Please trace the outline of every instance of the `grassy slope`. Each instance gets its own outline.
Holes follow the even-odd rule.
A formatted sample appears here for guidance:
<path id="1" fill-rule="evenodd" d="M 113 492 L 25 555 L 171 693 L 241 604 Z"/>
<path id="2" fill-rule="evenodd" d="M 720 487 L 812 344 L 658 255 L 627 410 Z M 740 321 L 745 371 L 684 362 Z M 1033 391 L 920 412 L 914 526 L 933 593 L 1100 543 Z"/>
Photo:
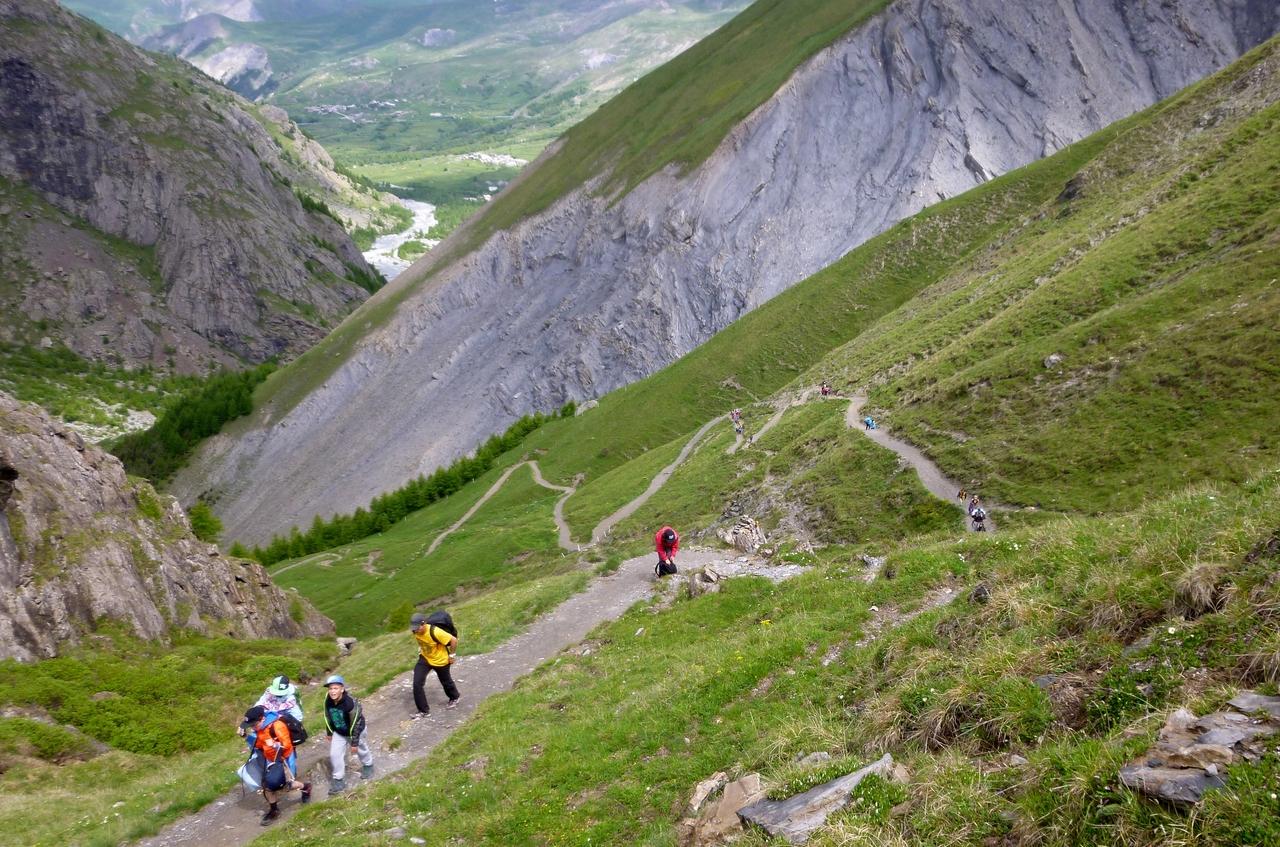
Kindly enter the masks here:
<path id="1" fill-rule="evenodd" d="M 815 572 L 778 588 L 759 581 L 733 582 L 719 595 L 683 602 L 656 617 L 642 607 L 596 632 L 600 647 L 587 657 L 564 656 L 482 710 L 435 752 L 420 772 L 451 784 L 448 792 L 426 788 L 420 778 L 383 783 L 335 810 L 305 811 L 291 831 L 270 834 L 265 844 L 330 845 L 398 823 L 430 842 L 447 836 L 474 844 L 582 843 L 667 845 L 691 786 L 716 770 L 763 772 L 769 784 L 795 791 L 891 751 L 913 770 L 904 814 L 890 819 L 878 803 L 859 804 L 817 840 L 816 844 L 976 844 L 1016 832 L 1050 846 L 1086 843 L 1167 844 L 1170 830 L 1190 836 L 1184 843 L 1262 843 L 1280 836 L 1280 815 L 1266 798 L 1280 774 L 1274 761 L 1231 769 L 1231 791 L 1216 793 L 1193 819 L 1139 800 L 1116 787 L 1115 770 L 1150 743 L 1159 721 L 1139 719 L 1183 701 L 1202 710 L 1222 705 L 1234 686 L 1274 679 L 1275 619 L 1257 617 L 1277 600 L 1267 576 L 1276 562 L 1243 563 L 1242 554 L 1272 531 L 1280 503 L 1280 475 L 1274 473 L 1241 488 L 1198 488 L 1115 519 L 1061 519 L 1031 531 L 905 547 L 889 556 L 895 577 L 864 585 L 842 548 L 829 548 Z M 960 601 L 925 614 L 862 648 L 853 646 L 876 607 L 910 611 L 926 591 L 950 585 L 960 594 L 981 579 L 995 589 L 989 605 Z M 1235 589 L 1222 612 L 1184 621 L 1178 585 L 1204 568 Z M 801 770 L 794 759 L 817 749 L 832 753 L 833 765 Z M 1071 684 L 1042 691 L 1031 679 L 1050 672 Z M 1152 644 L 1127 657 L 1122 648 L 1142 633 L 1153 633 Z M 1025 754 L 1031 764 L 1012 771 L 1003 764 L 1012 750 Z M 463 763 L 485 760 L 484 777 L 471 775 Z M 839 658 L 823 666 L 830 647 Z"/>
<path id="2" fill-rule="evenodd" d="M 441 531 L 454 523 L 487 490 L 503 468 L 497 468 L 459 493 L 424 509 L 385 532 L 333 551 L 306 557 L 307 564 L 290 568 L 291 562 L 282 563 L 272 570 L 291 569 L 274 578 L 281 587 L 296 587 L 334 621 L 342 635 L 366 636 L 386 630 L 388 615 L 405 604 L 418 604 L 497 581 L 517 556 L 533 551 L 545 551 L 555 559 L 555 530 L 550 516 L 558 493 L 536 485 L 528 468 L 518 469 L 496 495 L 468 523 L 447 538 L 429 557 L 423 554 Z"/>
<path id="3" fill-rule="evenodd" d="M 790 416 L 760 447 L 771 466 L 787 467 L 786 488 L 808 514 L 820 513 L 854 545 L 823 548 L 817 571 L 791 584 L 731 583 L 721 595 L 678 604 L 657 619 L 640 609 L 596 633 L 604 648 L 587 657 L 565 657 L 482 711 L 423 765 L 425 773 L 448 774 L 457 790 L 442 795 L 409 781 L 379 786 L 340 815 L 307 812 L 305 844 L 333 844 L 349 838 L 347 819 L 377 828 L 392 815 L 428 840 L 444 833 L 475 843 L 671 844 L 680 806 L 693 784 L 717 769 L 762 771 L 773 785 L 797 790 L 890 750 L 917 774 L 908 789 L 880 787 L 818 839 L 819 844 L 977 843 L 1010 835 L 1052 845 L 1087 843 L 1165 844 L 1173 831 L 1187 843 L 1265 843 L 1280 837 L 1280 818 L 1267 798 L 1280 775 L 1272 761 L 1231 771 L 1231 790 L 1213 795 L 1192 819 L 1117 790 L 1115 770 L 1149 743 L 1164 710 L 1183 702 L 1201 711 L 1221 706 L 1237 685 L 1274 686 L 1280 679 L 1272 560 L 1247 563 L 1242 554 L 1271 533 L 1280 507 L 1280 475 L 1273 471 L 1242 483 L 1226 444 L 1257 444 L 1267 430 L 1247 414 L 1222 419 L 1220 437 L 1201 439 L 1194 462 L 1160 442 L 1126 473 L 1224 478 L 1112 518 L 1052 517 L 1010 522 L 999 536 L 881 538 L 894 577 L 863 585 L 854 553 L 869 548 L 850 523 L 857 491 L 881 491 L 893 472 L 872 449 L 865 479 L 837 480 L 859 443 L 815 407 Z M 937 439 L 964 421 L 963 397 L 926 390 L 958 371 L 953 362 L 1023 361 L 1006 379 L 1013 396 L 1044 390 L 1044 337 L 1072 323 L 1074 303 L 1135 330 L 1160 301 L 1165 330 L 1147 335 L 1146 346 L 1191 373 L 1255 330 L 1250 305 L 1267 317 L 1273 237 L 1271 112 L 1246 116 L 1250 85 L 1265 91 L 1275 74 L 1272 44 L 1216 80 L 974 196 L 988 198 L 1040 169 L 1059 167 L 1057 188 L 1087 163 L 1078 200 L 1058 200 L 1056 190 L 1020 208 L 983 249 L 939 259 L 936 284 L 817 367 L 805 380 L 839 370 L 856 387 L 883 375 L 873 397 L 918 439 Z M 608 468 L 628 459 L 619 443 L 640 451 L 663 431 L 655 416 L 623 417 L 629 394 L 673 388 L 679 366 L 605 400 L 601 408 L 544 433 L 544 467 Z M 727 496 L 750 496 L 759 471 L 722 460 L 729 433 L 712 435 L 650 509 L 618 530 L 619 549 L 636 549 L 654 521 L 674 516 L 705 527 Z M 873 606 L 907 612 L 940 585 L 962 591 L 982 580 L 994 588 L 989 605 L 956 602 L 855 649 Z M 1150 403 L 1170 403 L 1159 384 L 1114 378 L 1113 430 L 1161 424 Z M 1256 377 L 1275 345 L 1237 358 L 1236 402 L 1269 408 L 1271 382 Z M 1053 459 L 1061 471 L 1098 449 L 1091 433 L 1066 428 Z M 1193 326 L 1205 312 L 1226 340 L 1218 346 L 1187 345 L 1172 325 Z M 1006 450 L 1024 426 L 1015 417 L 983 445 L 984 456 Z M 1095 482 L 1065 473 L 1057 489 L 1083 502 L 1094 496 Z M 1172 274 L 1158 264 L 1143 285 L 1129 285 L 1124 270 L 1151 266 L 1163 254 L 1187 273 Z M 831 767 L 802 773 L 794 757 L 820 748 L 836 755 Z M 1200 618 L 1195 588 L 1225 588 L 1223 607 Z M 1243 185 L 1190 166 L 1212 150 Z M 943 420 L 912 416 L 917 395 L 951 412 Z M 1203 284 L 1181 289 L 1182 279 L 1230 279 L 1229 299 Z M 1010 481 L 1035 480 L 1035 463 L 1006 462 Z M 605 476 L 599 484 L 602 499 L 622 500 L 624 486 Z M 1042 395 L 1024 420 L 1031 433 L 1046 415 Z M 1188 236 L 1171 251 L 1159 238 L 1175 225 Z M 489 762 L 482 780 L 459 768 L 481 756 Z M 1003 768 L 1011 750 L 1031 760 L 1022 770 Z M 889 818 L 886 799 L 909 801 L 904 814 Z M 1063 680 L 1045 690 L 1031 682 L 1046 672 Z M 1092 264 L 1092 284 L 1073 283 L 1079 268 Z M 1140 219 L 1124 220 L 1130 202 L 1148 206 Z M 1274 465 L 1274 454 L 1258 450 L 1252 467 Z M 1122 650 L 1145 633 L 1152 639 L 1131 656 Z M 1219 123 L 1194 129 L 1189 125 L 1208 112 Z M 838 662 L 823 667 L 821 657 L 840 644 Z M 1060 420 L 1073 412 L 1065 400 L 1052 410 Z M 1142 192 L 1144 181 L 1177 189 Z M 811 281 L 791 296 L 816 296 Z"/>
<path id="4" fill-rule="evenodd" d="M 1115 135 L 1115 141 L 1074 180 L 1080 196 L 1041 204 L 996 251 L 953 266 L 935 285 L 811 371 L 810 376 L 839 373 L 850 386 L 875 386 L 872 402 L 957 476 L 983 482 L 996 496 L 1009 501 L 1088 511 L 1130 508 L 1151 495 L 1199 478 L 1241 479 L 1280 452 L 1272 422 L 1280 418 L 1280 396 L 1256 387 L 1280 381 L 1280 287 L 1280 104 L 1240 114 L 1267 94 L 1277 63 L 1273 44 L 1220 77 L 1154 109 Z M 1237 80 L 1236 102 L 1222 103 L 1222 89 Z M 1045 366 L 1051 353 L 1063 357 L 1061 364 Z"/>

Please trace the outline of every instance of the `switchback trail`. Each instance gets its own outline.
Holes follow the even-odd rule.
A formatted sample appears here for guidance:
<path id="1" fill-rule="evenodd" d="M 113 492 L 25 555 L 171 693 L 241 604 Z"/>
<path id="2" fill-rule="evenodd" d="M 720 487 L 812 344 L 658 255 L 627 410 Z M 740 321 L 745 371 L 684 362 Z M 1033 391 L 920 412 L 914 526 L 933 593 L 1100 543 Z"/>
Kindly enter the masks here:
<path id="1" fill-rule="evenodd" d="M 417 652 L 411 634 L 405 632 L 405 672 L 369 696 L 361 696 L 359 680 L 351 679 L 353 694 L 362 702 L 375 752 L 375 780 L 396 772 L 427 755 L 442 742 L 489 696 L 507 691 L 520 678 L 562 650 L 582 640 L 596 625 L 615 619 L 637 602 L 647 598 L 654 584 L 652 556 L 646 555 L 626 560 L 615 573 L 594 579 L 585 591 L 574 596 L 490 653 L 459 657 L 452 673 L 462 695 L 457 709 L 444 710 L 444 697 L 436 680 L 428 678 L 426 692 L 433 709 L 429 717 L 411 721 L 416 710 L 412 696 L 412 668 Z M 260 796 L 236 789 L 198 812 L 173 823 L 158 835 L 140 842 L 143 847 L 239 847 L 265 831 L 259 821 L 266 805 Z M 304 691 L 304 704 L 314 735 L 300 750 L 300 770 L 313 784 L 313 803 L 328 799 L 328 748 L 316 714 L 324 692 L 318 685 Z M 681 570 L 720 565 L 726 572 L 741 567 L 739 552 L 693 548 L 680 554 Z M 287 827 L 287 819 L 300 807 L 296 791 L 279 803 L 283 815 L 272 827 Z M 361 784 L 358 766 L 348 766 L 347 785 L 357 789 Z"/>
<path id="2" fill-rule="evenodd" d="M 930 493 L 946 502 L 954 502 L 961 485 L 947 477 L 938 466 L 913 445 L 896 438 L 881 428 L 867 430 L 863 425 L 860 413 L 867 399 L 863 394 L 851 397 L 845 417 L 846 426 L 855 429 L 862 428 L 863 433 L 878 444 L 891 450 L 915 469 L 922 483 Z M 988 531 L 994 531 L 996 523 L 988 518 Z M 984 503 L 984 508 L 990 513 L 994 508 Z M 970 528 L 966 519 L 965 527 Z"/>
<path id="3" fill-rule="evenodd" d="M 527 461 L 522 461 L 508 468 L 474 504 L 452 525 L 440 533 L 431 543 L 422 555 L 427 556 L 434 552 L 447 537 L 460 528 L 486 503 L 497 493 L 513 473 L 518 469 L 531 463 Z"/>
<path id="4" fill-rule="evenodd" d="M 713 426 L 726 420 L 728 415 L 721 415 L 705 423 L 686 443 L 674 461 L 657 474 L 643 493 L 600 522 L 593 531 L 591 543 L 595 544 L 604 540 L 615 525 L 631 516 L 649 500 L 668 480 L 679 466 L 684 462 L 703 437 Z"/>
<path id="5" fill-rule="evenodd" d="M 560 486 L 549 482 L 544 478 L 536 461 L 532 459 L 529 463 L 535 482 L 545 488 L 562 492 L 562 496 L 557 501 L 553 510 L 553 519 L 558 531 L 558 543 L 562 550 L 573 552 L 580 550 L 579 546 L 572 541 L 571 532 L 563 513 L 565 502 L 576 490 L 576 486 Z"/>

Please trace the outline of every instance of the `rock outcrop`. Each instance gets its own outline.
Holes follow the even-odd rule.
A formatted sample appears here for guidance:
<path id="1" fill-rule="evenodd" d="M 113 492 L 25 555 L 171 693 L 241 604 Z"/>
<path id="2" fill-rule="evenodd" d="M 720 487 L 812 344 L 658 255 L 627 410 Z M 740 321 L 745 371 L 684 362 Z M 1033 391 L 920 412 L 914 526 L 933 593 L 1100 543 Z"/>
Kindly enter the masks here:
<path id="1" fill-rule="evenodd" d="M 1012 5 L 994 0 L 899 0 L 801 66 L 786 84 L 727 136 L 710 158 L 687 174 L 662 171 L 622 196 L 599 196 L 585 185 L 446 266 L 444 258 L 468 236 L 463 230 L 404 274 L 382 296 L 399 300 L 394 313 L 349 349 L 334 349 L 343 364 L 298 403 L 266 411 L 241 438 L 212 443 L 178 486 L 185 499 L 212 487 L 231 536 L 256 543 L 320 514 L 349 511 L 409 478 L 448 462 L 524 413 L 594 397 L 649 374 L 694 348 L 727 324 L 902 218 L 1060 148 L 1209 74 L 1276 32 L 1279 11 L 1266 0 L 1173 0 L 1159 4 L 1106 0 Z"/>
<path id="2" fill-rule="evenodd" d="M 0 658 L 31 660 L 56 655 L 61 645 L 75 643 L 104 622 L 119 622 L 146 639 L 162 638 L 175 629 L 252 638 L 332 635 L 334 626 L 299 596 L 276 588 L 260 564 L 222 556 L 216 546 L 195 539 L 183 510 L 172 498 L 157 495 L 146 482 L 128 478 L 120 462 L 54 421 L 35 405 L 23 405 L 0 392 Z"/>
<path id="3" fill-rule="evenodd" d="M 1240 762 L 1258 762 L 1266 752 L 1268 739 L 1280 732 L 1280 697 L 1267 696 L 1251 691 L 1242 691 L 1227 703 L 1234 711 L 1213 712 L 1200 718 L 1183 707 L 1170 715 L 1160 732 L 1155 746 L 1144 756 L 1121 769 L 1119 776 L 1122 785 L 1152 798 L 1176 805 L 1186 806 L 1200 802 L 1205 792 L 1225 787 L 1225 769 Z"/>
<path id="4" fill-rule="evenodd" d="M 264 125 L 247 105 L 176 59 L 148 54 L 46 0 L 0 0 L 0 236 L 7 246 L 0 258 L 0 306 L 8 316 L 0 327 L 0 341 L 34 344 L 47 337 L 97 361 L 204 372 L 210 366 L 261 362 L 275 356 L 290 358 L 313 344 L 368 296 L 378 282 L 344 229 L 315 202 L 305 209 L 299 194 L 323 204 L 337 196 L 324 185 L 342 178 L 283 149 L 281 127 Z"/>

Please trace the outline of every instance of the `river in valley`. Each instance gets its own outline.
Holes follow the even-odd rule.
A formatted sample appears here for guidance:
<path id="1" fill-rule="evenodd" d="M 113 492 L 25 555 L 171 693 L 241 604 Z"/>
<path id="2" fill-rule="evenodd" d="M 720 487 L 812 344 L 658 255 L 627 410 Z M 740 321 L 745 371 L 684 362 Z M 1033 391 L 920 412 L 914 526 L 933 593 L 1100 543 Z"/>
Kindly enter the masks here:
<path id="1" fill-rule="evenodd" d="M 384 235 L 376 239 L 371 248 L 364 252 L 364 257 L 369 264 L 379 270 L 389 281 L 409 266 L 410 262 L 400 259 L 397 255 L 397 250 L 406 242 L 415 238 L 415 233 L 426 233 L 436 224 L 435 205 L 423 202 L 399 198 L 400 203 L 413 214 L 413 221 L 408 228 L 399 233 Z M 438 242 L 418 238 L 430 248 Z"/>

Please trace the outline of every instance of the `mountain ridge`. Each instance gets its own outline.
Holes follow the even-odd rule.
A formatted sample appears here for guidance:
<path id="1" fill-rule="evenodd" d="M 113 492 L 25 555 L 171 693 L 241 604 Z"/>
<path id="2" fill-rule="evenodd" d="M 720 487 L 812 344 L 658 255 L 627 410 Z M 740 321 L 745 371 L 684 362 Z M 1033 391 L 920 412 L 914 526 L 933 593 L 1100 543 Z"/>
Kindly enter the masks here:
<path id="1" fill-rule="evenodd" d="M 595 196 L 598 181 L 465 253 L 484 219 L 457 233 L 291 368 L 274 375 L 261 392 L 259 415 L 209 446 L 173 488 L 185 500 L 209 493 L 234 536 L 254 542 L 318 515 L 346 510 L 464 451 L 520 412 L 593 397 L 653 372 L 760 303 L 932 200 L 938 191 L 951 194 L 1041 155 L 1183 87 L 1276 30 L 1275 12 L 1263 4 L 1177 5 L 1139 11 L 1102 0 L 1093 0 L 1087 9 L 1015 14 L 978 2 L 897 2 L 809 61 L 720 145 L 718 153 L 684 177 L 666 169 L 622 196 Z M 539 177 L 531 168 L 499 198 L 490 213 Z M 369 453 L 333 461 L 359 431 Z M 1068 49 L 1046 47 L 1064 29 L 1072 34 Z M 1095 28 L 1130 33 L 1124 40 L 1100 39 Z M 378 426 L 360 418 L 360 408 L 377 409 Z M 885 135 L 867 138 L 859 128 L 876 128 Z"/>
<path id="2" fill-rule="evenodd" d="M 332 160 L 282 115 L 250 106 L 172 58 L 150 55 L 53 4 L 34 0 L 6 0 L 0 7 L 5 29 L 0 99 L 7 118 L 0 130 L 0 228 L 14 249 L 6 251 L 0 271 L 0 295 L 14 320 L 5 322 L 3 340 L 31 345 L 63 343 L 86 358 L 188 373 L 297 355 L 380 284 L 334 214 L 344 214 L 349 224 L 369 223 L 392 203 L 333 171 Z"/>

